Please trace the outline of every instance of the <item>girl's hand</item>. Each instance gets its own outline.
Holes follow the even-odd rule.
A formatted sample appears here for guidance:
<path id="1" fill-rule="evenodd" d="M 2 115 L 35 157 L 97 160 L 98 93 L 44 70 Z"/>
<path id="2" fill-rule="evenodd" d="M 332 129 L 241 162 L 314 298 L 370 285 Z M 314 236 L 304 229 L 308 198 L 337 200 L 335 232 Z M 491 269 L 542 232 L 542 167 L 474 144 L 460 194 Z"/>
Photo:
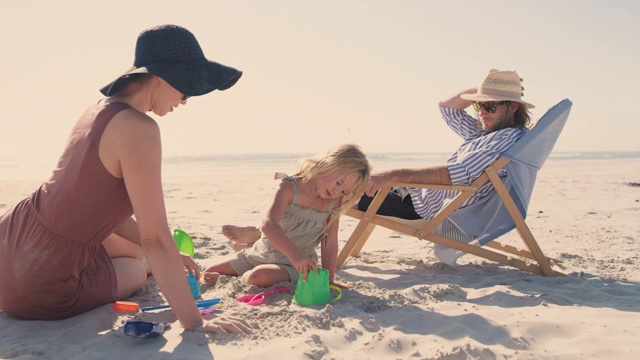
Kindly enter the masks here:
<path id="1" fill-rule="evenodd" d="M 218 316 L 210 320 L 204 320 L 202 325 L 194 329 L 194 331 L 219 333 L 223 334 L 232 333 L 243 335 L 248 335 L 253 333 L 253 327 L 245 320 L 238 317 L 223 315 L 225 316 Z"/>
<path id="2" fill-rule="evenodd" d="M 312 268 L 315 273 L 318 273 L 317 264 L 308 257 L 302 254 L 295 259 L 290 259 L 294 268 L 300 273 L 303 274 L 303 280 L 306 281 L 308 276 L 309 268 Z"/>
<path id="3" fill-rule="evenodd" d="M 195 274 L 197 279 L 199 280 L 201 276 L 201 273 L 199 268 L 195 261 L 191 258 L 188 254 L 180 253 L 182 260 L 183 263 L 189 274 Z"/>

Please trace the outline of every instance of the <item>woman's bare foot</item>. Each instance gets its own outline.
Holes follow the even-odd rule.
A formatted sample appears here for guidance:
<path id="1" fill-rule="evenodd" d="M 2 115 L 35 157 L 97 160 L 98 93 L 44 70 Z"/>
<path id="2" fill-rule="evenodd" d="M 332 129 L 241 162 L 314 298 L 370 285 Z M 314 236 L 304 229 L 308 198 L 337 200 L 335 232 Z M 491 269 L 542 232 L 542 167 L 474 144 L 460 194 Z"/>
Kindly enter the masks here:
<path id="1" fill-rule="evenodd" d="M 219 278 L 220 274 L 216 272 L 204 272 L 203 275 L 203 279 L 207 284 L 214 285 L 216 284 Z"/>
<path id="2" fill-rule="evenodd" d="M 243 227 L 232 225 L 222 225 L 222 234 L 234 243 L 241 244 L 250 245 L 244 247 L 248 247 L 261 238 L 261 231 L 257 228 L 253 226 L 249 226 Z"/>

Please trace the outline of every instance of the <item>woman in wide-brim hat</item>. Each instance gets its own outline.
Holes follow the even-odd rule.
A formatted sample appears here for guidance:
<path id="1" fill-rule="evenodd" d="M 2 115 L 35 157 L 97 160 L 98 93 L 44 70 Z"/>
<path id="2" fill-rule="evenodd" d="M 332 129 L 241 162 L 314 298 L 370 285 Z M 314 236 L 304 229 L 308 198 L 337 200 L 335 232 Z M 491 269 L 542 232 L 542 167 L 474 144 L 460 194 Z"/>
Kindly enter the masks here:
<path id="1" fill-rule="evenodd" d="M 137 39 L 134 66 L 100 90 L 107 98 L 89 107 L 77 122 L 56 168 L 49 180 L 0 218 L 0 309 L 7 314 L 22 319 L 62 319 L 126 298 L 141 288 L 151 272 L 181 325 L 190 330 L 247 333 L 252 330 L 244 320 L 230 317 L 204 321 L 195 304 L 186 279 L 185 269 L 200 276 L 199 266 L 189 256 L 179 253 L 169 228 L 165 208 L 161 177 L 161 139 L 158 123 L 146 114 L 149 110 L 161 117 L 186 102 L 188 97 L 203 95 L 215 90 L 225 90 L 234 85 L 243 73 L 235 69 L 206 59 L 194 35 L 182 26 L 162 25 L 143 31 Z"/>

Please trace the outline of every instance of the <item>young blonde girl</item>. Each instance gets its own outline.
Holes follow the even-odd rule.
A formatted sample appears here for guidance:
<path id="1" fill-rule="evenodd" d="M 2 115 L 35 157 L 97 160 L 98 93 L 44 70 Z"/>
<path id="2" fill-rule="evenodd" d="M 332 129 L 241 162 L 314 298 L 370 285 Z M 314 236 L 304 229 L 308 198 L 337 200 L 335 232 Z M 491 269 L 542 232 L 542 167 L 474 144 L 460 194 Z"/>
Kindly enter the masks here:
<path id="1" fill-rule="evenodd" d="M 284 175 L 260 229 L 265 236 L 249 247 L 241 250 L 231 258 L 211 266 L 204 272 L 204 279 L 207 283 L 215 284 L 220 274 L 240 277 L 244 283 L 264 287 L 268 287 L 279 282 L 296 281 L 300 273 L 306 279 L 308 271 L 318 272 L 316 246 L 321 244 L 321 265 L 329 271 L 330 282 L 334 283 L 338 245 L 337 237 L 340 214 L 356 203 L 362 194 L 369 179 L 371 169 L 368 160 L 358 146 L 350 144 L 344 144 L 331 149 L 322 156 L 306 159 L 300 165 L 294 177 Z"/>

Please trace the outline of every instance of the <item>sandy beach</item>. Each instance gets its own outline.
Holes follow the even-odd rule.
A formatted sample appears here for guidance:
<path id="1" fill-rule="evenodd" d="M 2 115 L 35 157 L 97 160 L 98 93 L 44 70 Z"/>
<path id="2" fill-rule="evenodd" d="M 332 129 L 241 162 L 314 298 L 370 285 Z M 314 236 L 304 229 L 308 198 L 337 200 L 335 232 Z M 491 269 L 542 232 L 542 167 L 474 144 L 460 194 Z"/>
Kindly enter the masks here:
<path id="1" fill-rule="evenodd" d="M 402 236 L 381 228 L 376 229 L 359 257 L 351 258 L 337 274 L 339 282 L 353 286 L 343 291 L 343 298 L 326 305 L 303 306 L 292 302 L 293 290 L 268 296 L 263 305 L 252 306 L 233 300 L 240 296 L 266 290 L 241 284 L 238 278 L 224 276 L 216 286 L 201 285 L 202 299 L 221 298 L 224 313 L 241 316 L 255 326 L 255 334 L 247 336 L 203 334 L 183 331 L 170 311 L 126 313 L 114 311 L 111 304 L 63 321 L 18 321 L 0 312 L 0 359 L 271 359 L 276 357 L 293 359 L 640 359 L 640 181 L 640 158 L 624 160 L 549 161 L 540 172 L 526 220 L 546 255 L 564 260 L 559 268 L 567 277 L 542 277 L 466 255 L 455 269 L 435 261 L 430 243 Z M 201 174 L 175 173 L 165 176 L 164 184 L 170 226 L 184 229 L 194 237 L 197 263 L 203 268 L 234 252 L 220 232 L 222 224 L 256 225 L 277 186 L 272 173 L 292 169 L 239 168 Z M 39 181 L 16 178 L 0 179 L 0 213 L 36 188 Z M 123 324 L 132 319 L 169 322 L 173 326 L 157 339 L 138 339 L 124 335 Z M 129 299 L 143 306 L 166 304 L 151 276 L 142 290 Z M 343 246 L 357 223 L 354 219 L 341 218 L 340 242 Z M 502 240 L 516 244 L 517 235 L 510 232 Z M 276 285 L 294 287 L 290 282 Z"/>

